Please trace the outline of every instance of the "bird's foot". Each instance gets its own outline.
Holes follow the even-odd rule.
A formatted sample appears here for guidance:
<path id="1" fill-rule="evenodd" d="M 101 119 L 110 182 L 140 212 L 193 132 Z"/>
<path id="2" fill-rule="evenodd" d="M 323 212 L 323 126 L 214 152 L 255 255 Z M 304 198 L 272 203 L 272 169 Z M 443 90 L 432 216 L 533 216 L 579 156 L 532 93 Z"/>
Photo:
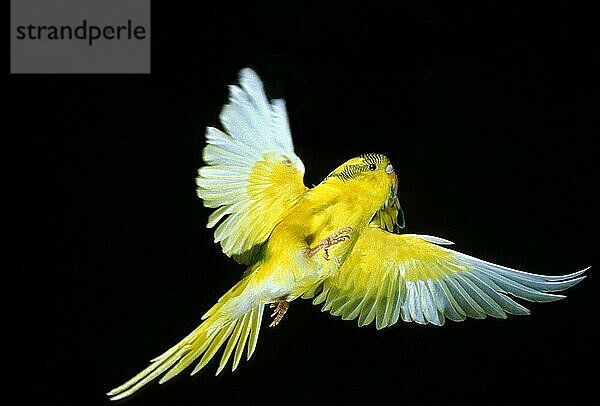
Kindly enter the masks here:
<path id="1" fill-rule="evenodd" d="M 270 308 L 275 308 L 271 316 L 273 320 L 269 326 L 270 327 L 274 327 L 278 325 L 286 313 L 289 307 L 289 303 L 285 300 L 278 300 L 275 302 L 270 304 Z"/>
<path id="2" fill-rule="evenodd" d="M 344 233 L 350 233 L 353 229 L 350 227 L 343 227 L 324 239 L 318 244 L 313 248 L 308 249 L 305 254 L 305 258 L 310 258 L 316 254 L 319 250 L 323 249 L 324 253 L 323 254 L 324 259 L 328 260 L 330 259 L 328 249 L 334 245 L 338 243 L 349 239 L 351 237 Z"/>

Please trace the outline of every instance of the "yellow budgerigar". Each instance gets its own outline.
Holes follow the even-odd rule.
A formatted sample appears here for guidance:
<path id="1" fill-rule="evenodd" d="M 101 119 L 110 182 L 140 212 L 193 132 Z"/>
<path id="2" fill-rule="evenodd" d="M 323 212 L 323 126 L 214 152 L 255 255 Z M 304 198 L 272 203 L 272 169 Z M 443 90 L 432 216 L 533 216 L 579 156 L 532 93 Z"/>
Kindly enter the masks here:
<path id="1" fill-rule="evenodd" d="M 448 249 L 449 241 L 434 236 L 398 233 L 403 226 L 403 217 L 397 195 L 397 177 L 393 166 L 385 155 L 370 153 L 353 158 L 336 168 L 317 186 L 309 188 L 303 184 L 304 165 L 294 151 L 284 100 L 267 100 L 260 77 L 247 67 L 240 72 L 239 85 L 230 86 L 229 103 L 224 106 L 219 117 L 224 130 L 208 127 L 203 155 L 206 166 L 200 167 L 197 179 L 198 195 L 207 207 L 214 208 L 206 226 L 216 228 L 214 235 L 226 255 L 248 266 L 242 278 L 203 315 L 201 324 L 175 346 L 151 361 L 150 366 L 107 394 L 114 400 L 125 398 L 160 376 L 160 383 L 166 382 L 198 360 L 191 374 L 198 372 L 223 348 L 217 373 L 221 372 L 231 358 L 234 371 L 245 351 L 248 360 L 255 350 L 265 307 L 273 308 L 271 326 L 276 326 L 286 313 L 290 302 L 298 298 L 312 299 L 326 311 L 345 320 L 357 319 L 360 327 L 374 322 L 378 330 L 399 321 L 443 325 L 446 318 L 455 321 L 489 316 L 506 319 L 507 314 L 524 315 L 530 312 L 512 297 L 538 302 L 550 302 L 564 297 L 558 293 L 582 281 L 586 269 L 563 276 L 549 276 L 527 273 L 488 262 Z"/>

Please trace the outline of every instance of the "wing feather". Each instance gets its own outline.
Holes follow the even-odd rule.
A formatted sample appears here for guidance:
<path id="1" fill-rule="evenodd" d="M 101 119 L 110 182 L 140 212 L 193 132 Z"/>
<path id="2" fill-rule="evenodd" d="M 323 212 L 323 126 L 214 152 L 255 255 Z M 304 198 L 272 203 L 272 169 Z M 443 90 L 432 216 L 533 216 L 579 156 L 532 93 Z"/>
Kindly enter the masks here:
<path id="1" fill-rule="evenodd" d="M 361 307 L 358 323 L 359 326 L 367 325 L 372 322 L 375 315 L 374 310 L 375 310 L 376 298 L 377 285 L 373 284 L 368 292 L 365 296 L 365 299 Z"/>
<path id="2" fill-rule="evenodd" d="M 588 268 L 567 275 L 549 276 L 524 272 L 487 262 L 440 246 L 453 243 L 438 237 L 391 233 L 374 225 L 365 230 L 357 242 L 351 254 L 335 276 L 324 281 L 322 291 L 313 302 L 323 305 L 323 310 L 347 320 L 358 319 L 359 326 L 368 325 L 374 321 L 378 329 L 394 324 L 399 319 L 424 324 L 444 325 L 445 318 L 455 321 L 464 321 L 467 317 L 482 319 L 487 317 L 506 318 L 508 314 L 527 315 L 530 311 L 511 297 L 538 302 L 547 302 L 560 299 L 565 296 L 556 293 L 572 287 L 583 279 Z"/>
<path id="3" fill-rule="evenodd" d="M 417 280 L 418 291 L 421 298 L 421 306 L 426 320 L 431 323 L 437 325 L 441 325 L 441 321 L 438 314 L 437 305 L 434 298 L 433 293 L 429 288 L 426 280 Z"/>
<path id="4" fill-rule="evenodd" d="M 509 297 L 504 290 L 500 289 L 497 285 L 485 276 L 476 271 L 474 272 L 464 274 L 464 277 L 470 279 L 475 285 L 489 296 L 493 300 L 497 303 L 504 312 L 517 315 L 526 315 L 530 312 L 524 307 Z"/>
<path id="5" fill-rule="evenodd" d="M 392 312 L 390 320 L 388 326 L 396 323 L 400 317 L 402 302 L 403 297 L 405 293 L 404 284 L 400 281 L 398 272 L 394 278 L 395 287 L 396 287 L 395 295 L 392 300 L 393 303 L 392 308 Z"/>
<path id="6" fill-rule="evenodd" d="M 241 71 L 239 77 L 240 85 L 229 85 L 229 101 L 223 108 L 219 116 L 224 131 L 208 126 L 206 133 L 206 144 L 202 154 L 206 165 L 200 168 L 196 179 L 198 196 L 202 199 L 205 206 L 216 209 L 209 217 L 207 227 L 215 227 L 215 241 L 221 244 L 224 253 L 242 263 L 251 263 L 257 247 L 264 243 L 273 229 L 290 207 L 296 203 L 307 189 L 303 182 L 304 166 L 299 157 L 295 155 L 284 100 L 268 101 L 261 80 L 253 70 L 246 68 Z"/>
<path id="7" fill-rule="evenodd" d="M 384 278 L 384 283 L 382 286 L 384 287 L 385 297 L 380 298 L 377 315 L 376 316 L 376 324 L 377 330 L 388 326 L 390 318 L 392 314 L 392 306 L 394 303 L 393 297 L 394 295 L 394 290 L 397 289 L 394 282 L 393 273 L 387 272 Z"/>

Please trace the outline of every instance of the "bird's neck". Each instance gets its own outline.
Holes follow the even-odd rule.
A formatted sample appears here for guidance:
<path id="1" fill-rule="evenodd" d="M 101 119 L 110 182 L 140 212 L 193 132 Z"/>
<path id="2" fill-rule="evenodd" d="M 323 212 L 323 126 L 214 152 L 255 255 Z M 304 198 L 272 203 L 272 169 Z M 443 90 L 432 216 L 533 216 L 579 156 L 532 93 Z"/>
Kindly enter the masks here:
<path id="1" fill-rule="evenodd" d="M 335 177 L 330 177 L 313 189 L 322 201 L 327 200 L 330 204 L 343 203 L 347 207 L 362 213 L 365 216 L 370 218 L 384 205 L 386 198 L 380 187 L 374 187 L 368 183 L 357 181 L 345 181 Z"/>

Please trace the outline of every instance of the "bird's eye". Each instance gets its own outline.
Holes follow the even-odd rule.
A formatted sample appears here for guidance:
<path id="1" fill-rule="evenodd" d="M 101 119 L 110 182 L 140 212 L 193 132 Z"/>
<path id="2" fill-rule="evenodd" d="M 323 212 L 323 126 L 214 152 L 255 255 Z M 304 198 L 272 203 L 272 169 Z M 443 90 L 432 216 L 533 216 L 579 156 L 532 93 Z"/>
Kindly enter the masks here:
<path id="1" fill-rule="evenodd" d="M 368 168 L 371 171 L 375 171 L 377 169 L 377 165 L 375 164 L 370 164 Z"/>

